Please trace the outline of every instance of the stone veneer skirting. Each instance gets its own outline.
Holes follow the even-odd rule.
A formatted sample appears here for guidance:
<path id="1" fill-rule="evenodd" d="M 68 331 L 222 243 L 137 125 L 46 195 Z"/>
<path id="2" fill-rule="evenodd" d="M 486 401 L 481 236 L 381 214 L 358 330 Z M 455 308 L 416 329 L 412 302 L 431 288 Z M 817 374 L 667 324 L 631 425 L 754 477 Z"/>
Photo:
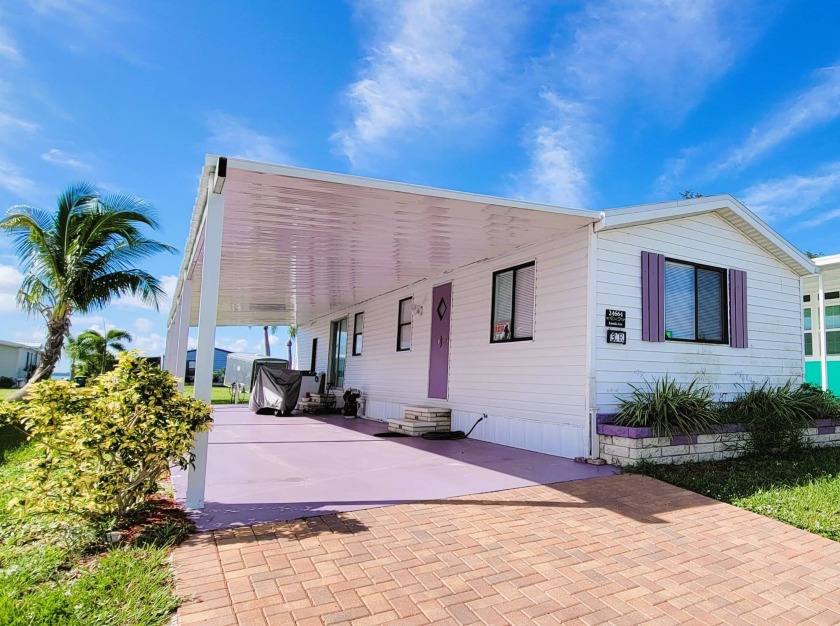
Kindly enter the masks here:
<path id="1" fill-rule="evenodd" d="M 600 443 L 600 456 L 612 465 L 629 465 L 645 459 L 661 464 L 675 464 L 694 461 L 718 460 L 738 456 L 746 439 L 750 436 L 747 428 L 741 424 L 718 425 L 712 433 L 693 435 L 675 435 L 671 437 L 654 437 L 650 428 L 642 428 L 618 426 L 611 423 L 613 415 L 598 415 L 598 431 Z M 805 438 L 816 445 L 840 445 L 840 421 L 828 420 L 818 420 L 805 430 Z"/>

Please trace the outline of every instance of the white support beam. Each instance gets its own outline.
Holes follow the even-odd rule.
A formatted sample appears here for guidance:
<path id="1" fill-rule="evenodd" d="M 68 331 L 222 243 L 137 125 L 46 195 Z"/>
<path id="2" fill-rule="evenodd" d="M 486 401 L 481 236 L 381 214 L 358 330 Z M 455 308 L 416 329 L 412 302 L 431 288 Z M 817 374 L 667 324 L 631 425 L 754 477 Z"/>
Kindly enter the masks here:
<path id="1" fill-rule="evenodd" d="M 177 348 L 177 344 L 179 325 L 179 318 L 181 306 L 180 299 L 176 304 L 176 314 L 167 327 L 165 350 L 163 358 L 162 368 L 174 376 L 176 375 L 175 360 Z"/>
<path id="2" fill-rule="evenodd" d="M 220 278 L 224 210 L 224 196 L 219 193 L 214 193 L 211 188 L 207 201 L 201 287 L 200 295 L 195 376 L 195 398 L 211 404 L 213 364 L 218 306 L 218 298 Z M 186 503 L 187 509 L 200 509 L 204 507 L 204 499 L 209 432 L 203 432 L 196 436 L 193 446 L 194 462 L 188 473 L 188 481 Z"/>
<path id="3" fill-rule="evenodd" d="M 192 281 L 185 279 L 182 284 L 181 298 L 177 313 L 177 317 L 174 322 L 177 326 L 177 331 L 175 339 L 175 348 L 173 362 L 173 374 L 179 379 L 178 387 L 182 392 L 184 388 L 184 379 L 186 368 L 186 357 L 188 349 L 188 344 L 190 323 L 190 317 L 192 305 Z"/>
<path id="4" fill-rule="evenodd" d="M 828 390 L 827 353 L 826 314 L 825 290 L 824 285 L 824 275 L 821 269 L 818 274 L 818 299 L 819 321 L 819 330 L 818 335 L 820 344 L 819 349 L 821 369 L 821 385 L 823 390 Z"/>

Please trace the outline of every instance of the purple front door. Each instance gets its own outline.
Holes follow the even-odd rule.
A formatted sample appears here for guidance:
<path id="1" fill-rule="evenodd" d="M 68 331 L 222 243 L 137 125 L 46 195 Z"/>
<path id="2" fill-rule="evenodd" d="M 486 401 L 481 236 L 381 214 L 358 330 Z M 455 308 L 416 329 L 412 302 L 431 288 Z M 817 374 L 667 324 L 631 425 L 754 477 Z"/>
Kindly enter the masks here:
<path id="1" fill-rule="evenodd" d="M 450 330 L 451 300 L 452 284 L 448 283 L 433 288 L 432 307 L 431 340 L 428 395 L 429 398 L 448 399 L 448 385 Z"/>

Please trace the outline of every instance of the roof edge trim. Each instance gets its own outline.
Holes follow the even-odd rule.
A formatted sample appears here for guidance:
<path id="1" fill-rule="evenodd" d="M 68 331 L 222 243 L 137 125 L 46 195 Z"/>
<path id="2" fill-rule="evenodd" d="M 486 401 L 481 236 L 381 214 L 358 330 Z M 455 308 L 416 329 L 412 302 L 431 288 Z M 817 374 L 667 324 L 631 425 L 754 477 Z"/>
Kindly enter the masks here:
<path id="1" fill-rule="evenodd" d="M 787 264 L 793 267 L 798 267 L 801 275 L 815 274 L 817 270 L 815 263 L 738 200 L 729 194 L 722 194 L 681 201 L 634 206 L 604 211 L 604 218 L 595 227 L 596 232 L 624 228 L 691 216 L 728 210 L 738 215 L 761 235 L 774 244 L 787 258 Z"/>
<path id="2" fill-rule="evenodd" d="M 398 192 L 457 200 L 544 212 L 548 212 L 591 219 L 593 223 L 600 219 L 600 211 L 584 209 L 577 209 L 548 204 L 445 189 L 408 183 L 397 182 L 284 165 L 279 165 L 237 158 L 228 158 L 228 172 L 233 169 L 270 174 L 363 187 L 380 190 Z"/>

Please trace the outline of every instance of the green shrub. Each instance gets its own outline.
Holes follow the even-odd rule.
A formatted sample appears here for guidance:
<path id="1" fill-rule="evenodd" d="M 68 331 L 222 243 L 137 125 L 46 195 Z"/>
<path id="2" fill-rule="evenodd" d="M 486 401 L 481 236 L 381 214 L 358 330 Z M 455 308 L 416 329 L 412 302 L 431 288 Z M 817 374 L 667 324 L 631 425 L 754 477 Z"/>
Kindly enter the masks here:
<path id="1" fill-rule="evenodd" d="M 6 376 L 0 376 L 0 388 L 5 389 L 10 389 L 16 386 L 15 380 L 13 378 Z"/>
<path id="2" fill-rule="evenodd" d="M 748 424 L 752 436 L 743 443 L 743 452 L 757 455 L 782 454 L 796 451 L 806 446 L 805 431 L 812 420 L 837 418 L 840 414 L 840 405 L 833 395 L 811 385 L 805 385 L 795 388 L 791 380 L 780 386 L 774 386 L 767 381 L 759 385 L 754 385 L 742 393 L 723 411 L 726 421 Z"/>
<path id="3" fill-rule="evenodd" d="M 642 388 L 631 385 L 633 391 L 628 399 L 619 398 L 620 404 L 615 424 L 623 426 L 650 427 L 654 436 L 665 437 L 677 432 L 685 434 L 691 434 L 709 431 L 717 421 L 711 388 L 700 384 L 696 379 L 686 384 L 681 384 L 666 376 L 651 383 L 646 381 L 646 387 Z"/>
<path id="4" fill-rule="evenodd" d="M 34 385 L 27 404 L 19 409 L 19 421 L 32 440 L 36 454 L 29 463 L 19 495 L 9 503 L 24 512 L 75 512 L 94 519 L 113 517 L 119 524 L 155 490 L 159 480 L 167 475 L 171 464 L 186 468 L 193 460 L 190 450 L 195 433 L 209 429 L 212 421 L 210 407 L 198 401 L 185 397 L 178 391 L 174 376 L 132 353 L 121 354 L 116 369 L 97 378 L 88 387 L 78 387 L 70 381 L 47 380 Z"/>

